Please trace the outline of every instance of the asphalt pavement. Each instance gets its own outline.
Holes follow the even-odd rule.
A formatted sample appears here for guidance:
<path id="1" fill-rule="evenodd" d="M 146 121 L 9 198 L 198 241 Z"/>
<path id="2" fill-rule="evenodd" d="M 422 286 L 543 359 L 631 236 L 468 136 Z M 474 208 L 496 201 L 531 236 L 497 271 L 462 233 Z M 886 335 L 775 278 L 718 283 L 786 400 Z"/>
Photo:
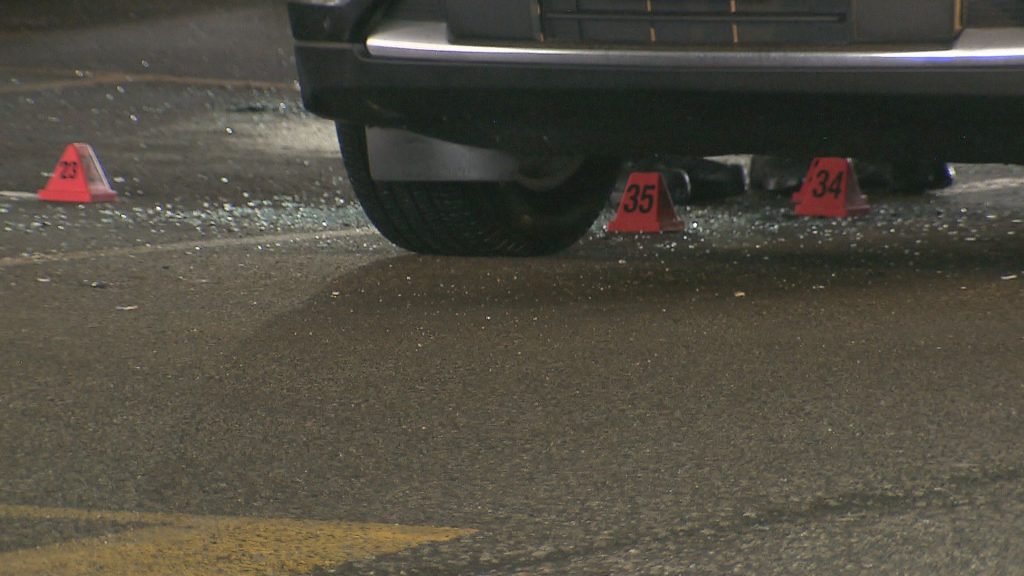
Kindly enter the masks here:
<path id="1" fill-rule="evenodd" d="M 175 10 L 112 2 L 72 23 L 47 20 L 49 1 L 6 13 L 0 40 L 0 114 L 7 118 L 0 141 L 0 525 L 0 575 L 49 574 L 755 574 L 1024 574 L 1024 168 L 1009 166 L 960 166 L 957 186 L 916 198 L 871 193 L 872 214 L 853 220 L 796 219 L 786 199 L 757 192 L 679 210 L 685 232 L 641 237 L 609 235 L 599 223 L 582 243 L 555 257 L 519 260 L 432 258 L 401 252 L 374 232 L 353 201 L 329 123 L 302 112 L 294 82 L 282 2 L 181 3 Z M 92 143 L 120 198 L 112 204 L 56 205 L 34 200 L 68 141 Z"/>

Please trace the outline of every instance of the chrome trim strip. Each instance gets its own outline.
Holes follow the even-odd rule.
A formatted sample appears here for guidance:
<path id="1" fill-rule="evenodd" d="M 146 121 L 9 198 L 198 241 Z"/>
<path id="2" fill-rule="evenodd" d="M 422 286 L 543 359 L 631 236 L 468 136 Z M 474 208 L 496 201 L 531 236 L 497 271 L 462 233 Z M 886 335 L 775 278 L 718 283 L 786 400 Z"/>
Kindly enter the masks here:
<path id="1" fill-rule="evenodd" d="M 367 48 L 371 56 L 382 58 L 502 64 L 525 64 L 737 69 L 760 68 L 832 69 L 841 68 L 869 69 L 930 68 L 1024 68 L 1024 28 L 966 29 L 950 49 L 906 51 L 764 51 L 727 49 L 697 51 L 633 49 L 585 49 L 527 46 L 494 46 L 474 44 L 454 44 L 449 41 L 446 24 L 438 22 L 393 21 L 384 23 L 367 39 Z"/>

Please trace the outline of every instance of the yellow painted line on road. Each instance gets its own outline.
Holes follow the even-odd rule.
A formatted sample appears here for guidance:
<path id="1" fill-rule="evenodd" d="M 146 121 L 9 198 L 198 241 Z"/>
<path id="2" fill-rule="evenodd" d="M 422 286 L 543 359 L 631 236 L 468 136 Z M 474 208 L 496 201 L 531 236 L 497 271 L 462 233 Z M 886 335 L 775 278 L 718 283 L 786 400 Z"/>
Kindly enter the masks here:
<path id="1" fill-rule="evenodd" d="M 1019 189 L 1024 188 L 1024 178 L 1020 177 L 1012 178 L 1001 178 L 972 182 L 959 183 L 941 193 L 945 194 L 956 194 L 971 193 L 1011 189 Z"/>
<path id="2" fill-rule="evenodd" d="M 13 94 L 39 92 L 54 90 L 61 90 L 65 88 L 72 88 L 99 85 L 109 83 L 108 79 L 102 78 L 83 78 L 71 80 L 57 80 L 0 86 L 0 94 Z"/>
<path id="3" fill-rule="evenodd" d="M 472 534 L 472 530 L 445 528 L 351 523 L 293 519 L 205 516 L 84 510 L 19 506 L 0 506 L 0 519 L 94 521 L 130 525 L 112 533 L 43 546 L 0 553 L 0 576 L 68 576 L 91 575 L 127 576 L 304 574 L 320 567 L 328 568 L 348 562 L 396 552 L 427 543 L 445 541 Z"/>
<path id="4" fill-rule="evenodd" d="M 198 240 L 99 250 L 40 254 L 0 258 L 0 269 L 36 264 L 59 262 L 67 262 L 91 259 L 142 255 L 156 253 L 179 251 L 191 251 L 199 249 L 243 246 L 272 245 L 282 243 L 302 242 L 368 235 L 373 233 L 369 227 L 351 229 L 315 232 L 256 236 L 241 238 L 226 238 L 207 240 Z"/>
<path id="5" fill-rule="evenodd" d="M 238 88 L 297 91 L 297 85 L 293 82 L 278 82 L 238 79 L 217 78 L 141 73 L 128 73 L 116 71 L 96 71 L 66 70 L 39 68 L 0 67 L 8 73 L 31 75 L 62 76 L 67 78 L 49 79 L 16 84 L 0 85 L 0 94 L 23 93 L 89 86 L 140 83 L 168 84 L 203 87 Z"/>
<path id="6" fill-rule="evenodd" d="M 20 191 L 14 191 L 0 190 L 0 198 L 12 200 L 38 200 L 38 194 L 36 193 Z"/>
<path id="7" fill-rule="evenodd" d="M 298 89 L 294 82 L 275 82 L 238 79 L 232 79 L 197 77 L 151 74 L 127 74 L 113 75 L 109 77 L 116 83 L 148 82 L 152 83 L 173 84 L 196 86 L 265 89 L 272 89 L 297 91 Z"/>
<path id="8" fill-rule="evenodd" d="M 53 75 L 65 75 L 72 73 L 80 76 L 89 74 L 90 72 L 82 69 L 54 68 L 48 67 L 0 65 L 0 71 L 22 74 Z"/>

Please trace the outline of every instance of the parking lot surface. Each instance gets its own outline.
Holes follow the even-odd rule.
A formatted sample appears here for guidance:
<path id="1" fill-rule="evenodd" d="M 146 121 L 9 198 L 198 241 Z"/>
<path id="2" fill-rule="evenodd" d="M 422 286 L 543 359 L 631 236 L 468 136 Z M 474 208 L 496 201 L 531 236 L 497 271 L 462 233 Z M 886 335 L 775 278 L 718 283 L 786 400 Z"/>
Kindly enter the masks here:
<path id="1" fill-rule="evenodd" d="M 582 243 L 557 256 L 538 259 L 460 259 L 417 256 L 395 249 L 370 228 L 351 195 L 329 123 L 303 113 L 294 84 L 283 7 L 270 1 L 189 7 L 103 21 L 50 22 L 13 10 L 0 37 L 0 114 L 9 119 L 0 147 L 0 450 L 0 574 L 162 574 L 174 569 L 199 574 L 1014 574 L 1024 565 L 1024 291 L 1024 168 L 1009 166 L 960 166 L 957 186 L 915 198 L 871 192 L 872 214 L 853 220 L 796 219 L 786 199 L 758 192 L 678 210 L 687 230 L 661 236 L 608 235 L 599 223 Z M 92 143 L 120 197 L 114 204 L 63 205 L 34 200 L 67 142 Z"/>

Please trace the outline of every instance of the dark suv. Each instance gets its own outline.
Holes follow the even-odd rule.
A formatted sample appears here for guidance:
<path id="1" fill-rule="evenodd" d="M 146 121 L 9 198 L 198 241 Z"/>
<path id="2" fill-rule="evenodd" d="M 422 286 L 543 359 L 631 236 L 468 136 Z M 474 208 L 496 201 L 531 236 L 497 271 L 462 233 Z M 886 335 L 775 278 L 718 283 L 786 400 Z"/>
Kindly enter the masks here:
<path id="1" fill-rule="evenodd" d="M 553 252 L 574 243 L 594 223 L 624 160 L 637 161 L 660 154 L 702 156 L 730 153 L 849 156 L 890 161 L 1020 161 L 1024 95 L 1024 0 L 337 0 L 293 2 L 290 12 L 305 106 L 314 113 L 337 121 L 342 152 L 355 192 L 372 221 L 387 238 L 412 251 L 443 254 L 528 255 Z"/>

